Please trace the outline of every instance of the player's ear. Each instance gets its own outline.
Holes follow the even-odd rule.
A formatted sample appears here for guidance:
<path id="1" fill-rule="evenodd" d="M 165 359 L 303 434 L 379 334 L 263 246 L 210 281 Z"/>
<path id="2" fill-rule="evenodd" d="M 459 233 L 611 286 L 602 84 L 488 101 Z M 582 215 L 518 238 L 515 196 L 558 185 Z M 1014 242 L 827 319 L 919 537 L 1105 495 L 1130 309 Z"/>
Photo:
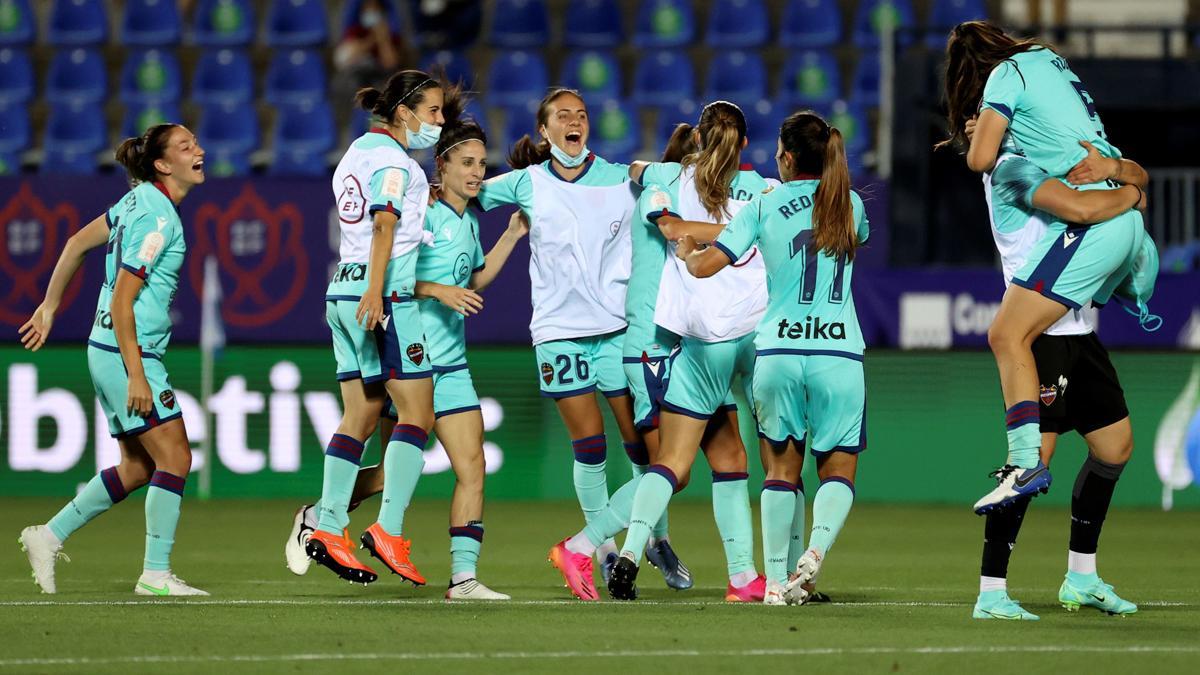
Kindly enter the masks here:
<path id="1" fill-rule="evenodd" d="M 157 173 L 165 175 L 171 175 L 172 171 L 170 165 L 165 158 L 161 158 L 154 161 L 154 168 Z"/>

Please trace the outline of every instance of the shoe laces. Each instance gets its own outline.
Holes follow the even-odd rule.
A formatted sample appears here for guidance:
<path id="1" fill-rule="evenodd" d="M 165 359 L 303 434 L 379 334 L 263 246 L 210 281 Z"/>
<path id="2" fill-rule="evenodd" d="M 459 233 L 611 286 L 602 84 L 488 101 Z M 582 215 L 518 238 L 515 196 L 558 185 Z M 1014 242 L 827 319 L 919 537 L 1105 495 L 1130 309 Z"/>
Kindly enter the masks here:
<path id="1" fill-rule="evenodd" d="M 1003 482 L 1008 476 L 1018 469 L 1015 465 L 1007 464 L 989 473 L 989 477 L 996 478 L 997 483 Z"/>

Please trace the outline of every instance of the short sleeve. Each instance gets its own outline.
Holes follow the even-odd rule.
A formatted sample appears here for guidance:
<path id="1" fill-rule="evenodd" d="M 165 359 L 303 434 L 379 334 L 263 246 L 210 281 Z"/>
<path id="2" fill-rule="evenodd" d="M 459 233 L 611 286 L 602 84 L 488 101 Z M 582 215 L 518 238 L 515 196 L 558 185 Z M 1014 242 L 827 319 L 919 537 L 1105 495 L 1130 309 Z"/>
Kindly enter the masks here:
<path id="1" fill-rule="evenodd" d="M 856 232 L 858 244 L 861 245 L 867 242 L 870 236 L 870 228 L 863 201 L 857 193 L 851 191 L 852 213 L 856 223 Z"/>
<path id="2" fill-rule="evenodd" d="M 645 186 L 654 185 L 664 186 L 669 185 L 677 179 L 681 172 L 681 164 L 670 162 L 654 162 L 647 165 L 643 171 L 640 183 Z"/>
<path id="3" fill-rule="evenodd" d="M 175 235 L 175 229 L 171 218 L 149 214 L 144 214 L 125 227 L 124 231 L 121 235 L 121 267 L 144 280 L 152 273 L 162 254 Z"/>
<path id="4" fill-rule="evenodd" d="M 729 257 L 732 263 L 736 263 L 751 247 L 758 238 L 759 229 L 762 212 L 762 198 L 758 198 L 743 208 L 722 231 L 713 245 L 719 249 Z"/>
<path id="5" fill-rule="evenodd" d="M 639 214 L 643 222 L 651 226 L 656 226 L 658 218 L 664 215 L 671 215 L 679 217 L 669 191 L 657 184 L 648 184 L 639 200 Z"/>
<path id="6" fill-rule="evenodd" d="M 994 200 L 1000 203 L 1015 204 L 1027 209 L 1033 209 L 1033 196 L 1045 181 L 1053 177 L 1025 157 L 1014 156 L 1003 160 L 993 171 L 990 178 Z"/>
<path id="7" fill-rule="evenodd" d="M 502 205 L 516 205 L 528 214 L 532 207 L 532 187 L 527 170 L 520 168 L 484 181 L 478 196 L 480 204 L 484 210 L 491 210 Z"/>
<path id="8" fill-rule="evenodd" d="M 472 262 L 472 272 L 478 272 L 485 268 L 485 256 L 480 238 L 478 222 L 475 221 L 471 223 L 474 247 Z"/>
<path id="9" fill-rule="evenodd" d="M 372 203 L 369 208 L 369 213 L 373 216 L 376 212 L 383 211 L 391 213 L 399 217 L 409 178 L 407 169 L 393 166 L 378 170 L 373 173 L 369 182 L 372 199 Z"/>
<path id="10" fill-rule="evenodd" d="M 1008 60 L 1001 63 L 991 72 L 985 85 L 980 108 L 990 108 L 1002 115 L 1011 122 L 1021 98 L 1025 90 L 1025 81 L 1018 67 L 1014 61 Z"/>

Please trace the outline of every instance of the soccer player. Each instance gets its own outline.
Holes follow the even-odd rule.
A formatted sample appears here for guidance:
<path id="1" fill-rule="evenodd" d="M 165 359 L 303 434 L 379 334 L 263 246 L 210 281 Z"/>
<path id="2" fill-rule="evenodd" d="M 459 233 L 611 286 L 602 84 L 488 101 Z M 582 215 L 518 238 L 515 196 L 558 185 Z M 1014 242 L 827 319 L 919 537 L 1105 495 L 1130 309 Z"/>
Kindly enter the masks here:
<path id="1" fill-rule="evenodd" d="M 813 526 L 807 548 L 799 558 L 794 575 L 781 590 L 778 562 L 787 548 L 792 504 L 764 504 L 778 512 L 779 523 L 765 529 L 772 542 L 765 545 L 772 562 L 772 583 L 764 603 L 802 603 L 808 600 L 810 589 L 852 506 L 858 455 L 866 447 L 866 416 L 862 358 L 864 347 L 850 289 L 855 251 L 870 235 L 861 199 L 851 188 L 842 134 L 813 112 L 794 113 L 782 123 L 776 159 L 783 184 L 760 195 L 736 215 L 709 247 L 699 249 L 692 235 L 683 235 L 676 252 L 692 275 L 706 279 L 742 259 L 756 242 L 766 265 L 769 303 L 756 331 L 753 396 L 759 430 L 773 449 L 767 477 L 785 489 L 776 491 L 787 497 L 800 474 L 806 437 L 818 465 L 819 484 L 813 503 Z M 680 471 L 687 469 L 687 457 L 664 452 L 664 464 L 653 466 L 638 485 L 629 534 L 612 578 L 621 580 L 637 576 L 633 557 L 644 527 L 669 500 Z"/>
<path id="2" fill-rule="evenodd" d="M 1068 571 L 1059 591 L 1058 600 L 1070 610 L 1090 605 L 1114 615 L 1136 613 L 1137 606 L 1119 597 L 1096 573 L 1096 556 L 1099 536 L 1115 486 L 1132 453 L 1132 433 L 1128 410 L 1115 369 L 1095 332 L 1096 307 L 1089 301 L 1060 318 L 1031 344 L 1040 382 L 1039 411 L 1042 462 L 1049 467 L 1059 435 L 1075 430 L 1087 441 L 1088 454 L 1077 476 L 1072 497 Z M 1002 258 L 1005 281 L 1008 285 L 1055 220 L 1084 224 L 1103 222 L 1139 205 L 1143 200 L 1141 187 L 1133 184 L 1108 191 L 1077 191 L 1051 176 L 1021 155 L 1006 152 L 983 178 L 994 238 Z M 979 595 L 972 614 L 975 619 L 1038 620 L 1007 594 L 1006 578 L 1009 559 L 1031 497 L 1025 496 L 986 514 Z M 1083 184 L 1120 175 L 1146 175 L 1139 167 L 1120 168 L 1130 161 L 1104 158 L 1093 148 L 1087 159 L 1068 175 Z M 1147 235 L 1141 245 L 1154 246 Z"/>
<path id="3" fill-rule="evenodd" d="M 434 147 L 441 133 L 444 100 L 459 92 L 420 71 L 407 69 L 390 77 L 383 91 L 366 87 L 356 94 L 356 104 L 371 112 L 376 126 L 352 143 L 335 171 L 332 184 L 341 226 L 340 262 L 328 287 L 326 317 L 331 329 L 344 410 L 343 419 L 327 448 L 317 526 L 306 542 L 307 555 L 350 582 L 371 583 L 378 575 L 355 558 L 347 528 L 348 507 L 366 440 L 374 430 L 384 404 L 389 397 L 399 416 L 384 455 L 383 500 L 377 521 L 360 536 L 363 547 L 403 579 L 419 586 L 426 581 L 410 560 L 411 541 L 402 536 L 404 515 L 424 465 L 423 450 L 434 422 L 432 372 L 421 320 L 414 298 L 418 247 L 422 242 L 429 189 L 423 170 L 407 151 Z"/>
<path id="4" fill-rule="evenodd" d="M 162 361 L 171 337 L 170 305 L 176 293 L 186 248 L 178 204 L 204 179 L 204 151 L 193 134 L 180 124 L 163 124 L 150 127 L 142 136 L 125 140 L 116 150 L 116 159 L 125 169 L 134 187 L 112 207 L 69 239 L 52 275 L 44 301 L 20 330 L 25 347 L 36 351 L 46 341 L 64 291 L 89 251 L 107 242 L 105 275 L 88 344 L 88 363 L 97 397 L 121 451 L 121 463 L 100 472 L 46 524 L 26 527 L 19 536 L 38 585 L 44 593 L 56 593 L 55 565 L 65 541 L 79 528 L 149 482 L 146 500 L 146 544 L 143 571 L 134 587 L 135 594 L 149 596 L 208 596 L 171 573 L 170 562 L 186 479 L 191 468 L 191 451 L 180 408 Z"/>
<path id="5" fill-rule="evenodd" d="M 947 45 L 946 95 L 951 142 L 967 149 L 967 165 L 975 171 L 990 171 L 1002 146 L 1022 154 L 1052 177 L 1062 177 L 1087 154 L 1088 142 L 1106 157 L 1119 158 L 1120 152 L 1108 142 L 1092 99 L 1062 57 L 1038 41 L 1013 39 L 991 24 L 976 21 L 960 24 L 953 31 Z M 1037 372 L 1031 349 L 1032 341 L 1068 311 L 1082 306 L 1094 297 L 1104 298 L 1124 276 L 1144 230 L 1140 214 L 1132 210 L 1110 221 L 1082 230 L 1058 221 L 1034 247 L 1024 269 L 1016 271 L 988 335 L 997 362 L 1006 412 L 1008 459 L 997 475 L 998 486 L 974 505 L 978 514 L 1049 489 L 1051 472 L 1039 459 L 1040 444 Z M 1079 189 L 1111 189 L 1109 182 L 1101 181 Z M 973 124 L 969 140 L 967 124 Z"/>

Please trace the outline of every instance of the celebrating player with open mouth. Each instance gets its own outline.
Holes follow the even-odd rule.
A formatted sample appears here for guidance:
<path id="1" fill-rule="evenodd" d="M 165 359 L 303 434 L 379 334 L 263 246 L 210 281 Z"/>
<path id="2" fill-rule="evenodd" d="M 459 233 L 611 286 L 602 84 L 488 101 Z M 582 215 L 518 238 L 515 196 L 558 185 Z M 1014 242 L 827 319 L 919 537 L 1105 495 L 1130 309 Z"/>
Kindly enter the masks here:
<path id="1" fill-rule="evenodd" d="M 134 588 L 135 594 L 151 596 L 193 596 L 209 594 L 188 584 L 171 573 L 170 562 L 186 479 L 191 467 L 191 450 L 180 408 L 162 362 L 171 336 L 170 306 L 175 296 L 187 247 L 177 205 L 204 179 L 204 151 L 190 130 L 178 124 L 162 124 L 149 128 L 142 136 L 125 140 L 116 150 L 116 159 L 125 169 L 134 187 L 111 208 L 70 238 L 57 263 L 43 302 L 20 330 L 27 349 L 37 350 L 47 338 L 64 291 L 89 250 L 107 243 L 105 275 L 88 344 L 88 363 L 98 400 L 121 450 L 121 463 L 100 472 L 49 523 L 25 528 L 19 536 L 37 583 L 45 593 L 56 593 L 55 566 L 67 537 L 134 491 L 149 483 L 146 501 L 146 544 L 143 571 Z"/>

